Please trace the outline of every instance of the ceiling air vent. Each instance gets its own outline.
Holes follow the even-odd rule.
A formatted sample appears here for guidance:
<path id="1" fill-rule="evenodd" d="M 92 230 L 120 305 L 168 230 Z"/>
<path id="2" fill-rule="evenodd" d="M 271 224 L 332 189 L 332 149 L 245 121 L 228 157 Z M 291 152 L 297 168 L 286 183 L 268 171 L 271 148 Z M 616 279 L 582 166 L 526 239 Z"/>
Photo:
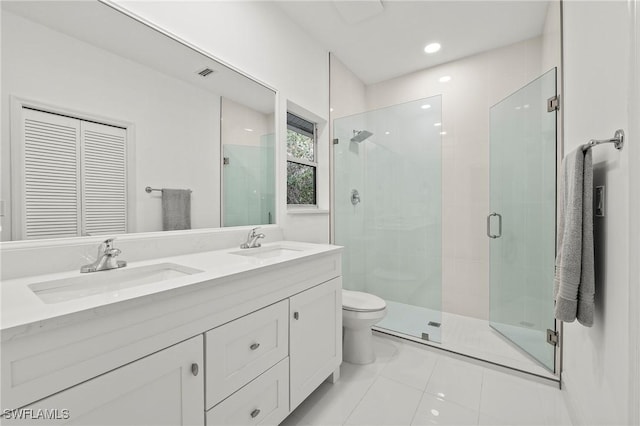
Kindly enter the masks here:
<path id="1" fill-rule="evenodd" d="M 205 68 L 201 70 L 196 73 L 203 77 L 206 77 L 215 72 L 213 70 L 209 68 Z"/>

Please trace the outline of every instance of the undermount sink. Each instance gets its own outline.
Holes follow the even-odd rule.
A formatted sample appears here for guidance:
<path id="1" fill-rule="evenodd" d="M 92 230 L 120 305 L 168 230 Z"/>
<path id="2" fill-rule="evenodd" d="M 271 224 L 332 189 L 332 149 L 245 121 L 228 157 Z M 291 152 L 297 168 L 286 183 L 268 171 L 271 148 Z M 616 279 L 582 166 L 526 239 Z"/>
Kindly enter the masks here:
<path id="1" fill-rule="evenodd" d="M 200 270 L 171 263 L 162 263 L 132 268 L 124 268 L 97 272 L 70 278 L 47 281 L 32 284 L 28 287 L 46 304 L 58 303 L 98 294 L 112 292 L 141 285 L 159 282 L 204 272 Z"/>
<path id="2" fill-rule="evenodd" d="M 269 259 L 274 258 L 281 257 L 303 251 L 304 250 L 280 246 L 273 246 L 271 247 L 266 247 L 243 249 L 239 251 L 231 252 L 231 254 L 260 259 Z"/>

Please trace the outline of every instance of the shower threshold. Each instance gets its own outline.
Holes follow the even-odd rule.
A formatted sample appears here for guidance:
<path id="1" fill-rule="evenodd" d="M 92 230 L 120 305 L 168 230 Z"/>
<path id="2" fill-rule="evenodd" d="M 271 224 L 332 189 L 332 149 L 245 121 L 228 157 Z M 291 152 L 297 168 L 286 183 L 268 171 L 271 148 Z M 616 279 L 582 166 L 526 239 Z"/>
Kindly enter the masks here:
<path id="1" fill-rule="evenodd" d="M 509 342 L 496 331 L 491 328 L 488 321 L 445 312 L 441 312 L 393 301 L 387 301 L 388 315 L 379 323 L 373 327 L 375 331 L 427 345 L 439 349 L 515 370 L 547 379 L 557 381 L 558 377 Z M 429 325 L 430 322 L 442 325 Z M 424 339 L 424 334 L 428 335 L 428 339 Z"/>

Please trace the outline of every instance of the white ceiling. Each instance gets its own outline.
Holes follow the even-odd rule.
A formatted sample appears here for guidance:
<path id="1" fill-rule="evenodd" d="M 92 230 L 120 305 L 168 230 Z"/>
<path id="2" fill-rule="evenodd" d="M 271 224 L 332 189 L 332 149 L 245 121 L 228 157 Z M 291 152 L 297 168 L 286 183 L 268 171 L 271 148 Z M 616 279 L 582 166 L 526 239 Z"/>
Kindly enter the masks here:
<path id="1" fill-rule="evenodd" d="M 392 1 L 366 0 L 352 1 L 336 0 L 332 1 L 277 1 L 280 8 L 322 45 L 334 54 L 366 84 L 371 84 L 474 54 L 535 37 L 542 34 L 548 2 L 543 0 L 531 1 L 484 1 L 480 0 L 468 1 L 449 0 L 445 1 Z M 431 42 L 440 42 L 443 48 L 437 53 L 428 55 L 423 52 L 424 46 Z"/>

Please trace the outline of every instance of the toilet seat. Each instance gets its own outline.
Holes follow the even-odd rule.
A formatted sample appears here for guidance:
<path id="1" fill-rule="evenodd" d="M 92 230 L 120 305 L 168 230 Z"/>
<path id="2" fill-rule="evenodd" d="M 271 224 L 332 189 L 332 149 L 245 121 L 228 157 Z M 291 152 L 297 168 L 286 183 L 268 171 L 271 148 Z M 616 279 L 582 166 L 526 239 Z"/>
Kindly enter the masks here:
<path id="1" fill-rule="evenodd" d="M 379 297 L 371 294 L 362 292 L 345 290 L 343 288 L 342 293 L 342 304 L 344 310 L 356 312 L 372 312 L 381 311 L 386 308 L 386 302 Z"/>

